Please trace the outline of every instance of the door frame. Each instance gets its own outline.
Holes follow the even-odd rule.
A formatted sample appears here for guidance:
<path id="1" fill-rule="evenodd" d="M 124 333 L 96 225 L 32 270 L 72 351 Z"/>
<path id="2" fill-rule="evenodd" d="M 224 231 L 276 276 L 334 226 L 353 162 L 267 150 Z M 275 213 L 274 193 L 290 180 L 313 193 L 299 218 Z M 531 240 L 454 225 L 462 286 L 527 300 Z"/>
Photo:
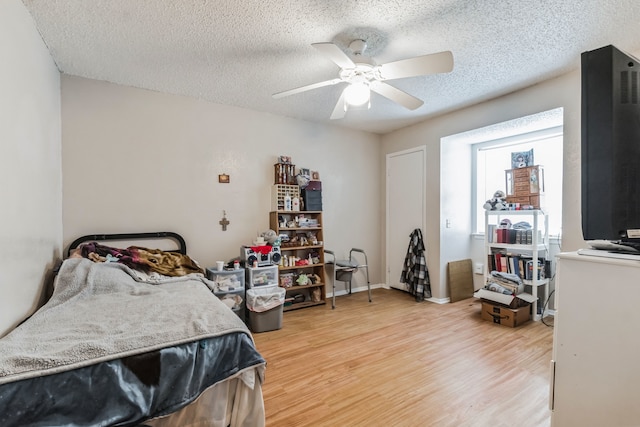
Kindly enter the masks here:
<path id="1" fill-rule="evenodd" d="M 385 200 L 385 282 L 385 288 L 391 288 L 390 272 L 390 247 L 389 243 L 390 241 L 391 227 L 389 219 L 390 215 L 389 199 L 390 191 L 389 179 L 390 173 L 389 171 L 391 158 L 416 153 L 421 155 L 422 159 L 421 183 L 423 199 L 422 200 L 422 215 L 420 227 L 424 234 L 426 223 L 426 163 L 427 159 L 426 150 L 426 145 L 420 146 L 387 154 L 385 168 L 385 185 L 386 189 Z"/>

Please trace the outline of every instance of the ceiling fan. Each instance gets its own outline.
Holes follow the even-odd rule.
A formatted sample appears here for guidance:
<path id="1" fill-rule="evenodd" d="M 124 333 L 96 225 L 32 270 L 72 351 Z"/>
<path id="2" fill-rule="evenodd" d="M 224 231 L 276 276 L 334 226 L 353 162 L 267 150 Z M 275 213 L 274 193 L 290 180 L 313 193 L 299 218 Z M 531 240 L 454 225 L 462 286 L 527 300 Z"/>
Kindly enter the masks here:
<path id="1" fill-rule="evenodd" d="M 450 72 L 453 68 L 453 56 L 450 50 L 411 58 L 378 65 L 370 58 L 363 55 L 367 45 L 365 40 L 358 39 L 351 42 L 349 46 L 356 58 L 355 62 L 335 44 L 328 42 L 311 44 L 341 68 L 338 78 L 312 84 L 273 94 L 273 98 L 277 99 L 317 88 L 344 83 L 349 84 L 343 91 L 331 115 L 330 119 L 339 119 L 344 117 L 349 107 L 369 108 L 371 90 L 411 110 L 415 110 L 422 105 L 423 101 L 385 82 L 389 80 L 433 74 Z"/>

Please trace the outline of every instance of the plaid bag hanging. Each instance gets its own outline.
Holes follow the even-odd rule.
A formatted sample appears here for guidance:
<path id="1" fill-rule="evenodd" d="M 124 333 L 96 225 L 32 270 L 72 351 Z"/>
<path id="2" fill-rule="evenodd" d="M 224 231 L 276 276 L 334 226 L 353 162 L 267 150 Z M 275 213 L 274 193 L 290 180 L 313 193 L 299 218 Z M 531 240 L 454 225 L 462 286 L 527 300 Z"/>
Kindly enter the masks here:
<path id="1" fill-rule="evenodd" d="M 421 229 L 415 229 L 410 236 L 410 240 L 401 275 L 400 282 L 407 284 L 407 290 L 415 297 L 416 301 L 421 301 L 432 296 L 430 286 L 429 274 L 426 262 L 425 249 Z"/>

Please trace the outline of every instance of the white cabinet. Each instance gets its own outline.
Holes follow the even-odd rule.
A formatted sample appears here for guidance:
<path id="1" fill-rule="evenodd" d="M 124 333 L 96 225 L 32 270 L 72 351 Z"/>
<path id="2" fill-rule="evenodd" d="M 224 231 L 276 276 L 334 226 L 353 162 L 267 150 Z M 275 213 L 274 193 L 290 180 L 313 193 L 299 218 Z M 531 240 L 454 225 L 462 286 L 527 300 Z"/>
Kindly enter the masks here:
<path id="1" fill-rule="evenodd" d="M 552 410 L 551 425 L 555 427 L 635 426 L 640 425 L 640 411 L 638 387 L 640 383 L 640 342 L 637 338 L 637 331 L 640 324 L 640 311 L 634 297 L 638 296 L 640 272 L 640 259 L 630 260 L 584 255 L 573 253 L 560 253 L 557 257 L 554 330 L 551 377 L 550 406 Z"/>
<path id="2" fill-rule="evenodd" d="M 543 314 L 538 314 L 538 302 L 543 304 L 547 300 L 549 279 L 545 275 L 545 263 L 548 259 L 549 253 L 548 215 L 541 210 L 515 210 L 511 211 L 485 211 L 485 249 L 487 257 L 487 264 L 485 270 L 485 281 L 492 270 L 502 271 L 519 274 L 526 286 L 530 287 L 531 293 L 536 299 L 532 304 L 532 315 L 534 320 L 540 320 Z M 513 226 L 520 222 L 528 222 L 532 229 L 528 232 L 518 232 L 517 230 L 502 232 L 499 226 L 504 219 L 508 219 Z M 539 290 L 540 286 L 543 291 L 541 296 Z"/>

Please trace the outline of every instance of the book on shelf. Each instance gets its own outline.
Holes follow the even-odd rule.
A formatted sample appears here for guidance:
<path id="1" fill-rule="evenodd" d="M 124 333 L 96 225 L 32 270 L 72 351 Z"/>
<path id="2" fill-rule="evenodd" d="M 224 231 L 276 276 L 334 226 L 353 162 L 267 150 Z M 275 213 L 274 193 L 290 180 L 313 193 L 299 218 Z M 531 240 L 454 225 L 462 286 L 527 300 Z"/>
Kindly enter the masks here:
<path id="1" fill-rule="evenodd" d="M 532 244 L 533 231 L 529 229 L 522 229 L 502 228 L 490 225 L 487 232 L 489 233 L 488 242 L 493 243 L 516 244 Z"/>
<path id="2" fill-rule="evenodd" d="M 541 280 L 546 278 L 546 265 L 547 261 L 543 258 L 539 258 L 536 266 L 534 266 L 533 260 L 527 261 L 525 275 L 524 280 L 533 280 L 534 276 L 534 269 L 537 276 L 537 280 Z"/>
<path id="3" fill-rule="evenodd" d="M 509 272 L 509 259 L 507 255 L 504 255 L 500 257 L 500 271 L 503 272 Z"/>
<path id="4" fill-rule="evenodd" d="M 521 279 L 528 280 L 533 280 L 534 264 L 531 255 L 517 254 L 501 251 L 493 251 L 487 258 L 487 265 L 490 271 L 495 271 L 514 274 L 518 275 Z M 541 280 L 551 276 L 551 262 L 540 257 L 536 268 L 538 280 Z"/>
<path id="5" fill-rule="evenodd" d="M 490 274 L 491 271 L 498 271 L 496 260 L 496 254 L 493 252 L 487 255 L 487 270 Z"/>
<path id="6" fill-rule="evenodd" d="M 529 229 L 515 229 L 501 228 L 495 225 L 488 225 L 487 232 L 487 241 L 490 243 L 515 244 L 531 245 L 533 242 L 533 230 Z M 539 232 L 537 241 L 542 242 L 542 236 Z"/>
<path id="7" fill-rule="evenodd" d="M 521 272 L 520 263 L 520 256 L 516 255 L 515 254 L 512 258 L 514 267 L 512 272 L 520 277 L 521 277 L 520 270 Z"/>
<path id="8" fill-rule="evenodd" d="M 498 242 L 496 240 L 496 236 L 497 226 L 494 224 L 489 224 L 486 231 L 487 233 L 487 241 L 490 243 Z"/>
<path id="9" fill-rule="evenodd" d="M 552 269 L 551 260 L 545 260 L 544 263 L 545 265 L 544 272 L 545 273 L 544 278 L 552 279 Z"/>
<path id="10" fill-rule="evenodd" d="M 503 228 L 499 228 L 498 231 L 498 243 L 510 244 L 514 244 L 515 242 L 516 231 L 515 229 Z"/>

